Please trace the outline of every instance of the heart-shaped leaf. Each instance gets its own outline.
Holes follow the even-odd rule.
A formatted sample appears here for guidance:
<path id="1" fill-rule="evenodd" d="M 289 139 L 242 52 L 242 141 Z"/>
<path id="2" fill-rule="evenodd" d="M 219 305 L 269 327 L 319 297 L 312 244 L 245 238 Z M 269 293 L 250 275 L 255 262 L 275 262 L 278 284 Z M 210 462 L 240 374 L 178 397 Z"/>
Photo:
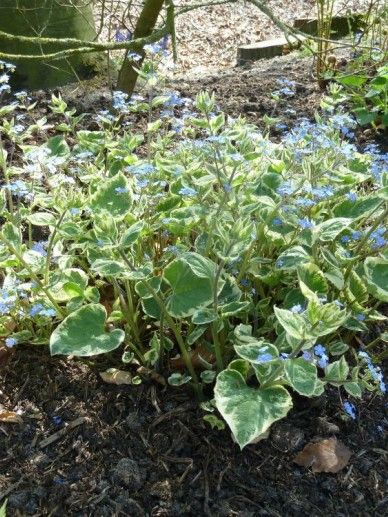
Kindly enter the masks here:
<path id="1" fill-rule="evenodd" d="M 50 349 L 51 355 L 57 355 L 59 354 L 81 356 L 91 356 L 109 352 L 117 348 L 123 341 L 125 337 L 124 331 L 120 329 L 116 329 L 111 332 L 106 332 L 104 327 L 107 315 L 105 308 L 100 304 L 90 304 L 80 308 L 66 317 L 54 331 L 50 338 Z"/>
<path id="2" fill-rule="evenodd" d="M 237 371 L 228 369 L 223 371 L 218 375 L 215 387 L 215 399 L 217 408 L 220 412 L 228 424 L 235 438 L 241 449 L 254 440 L 268 429 L 272 423 L 286 416 L 292 405 L 292 400 L 287 390 L 281 386 L 274 386 L 266 388 L 255 389 L 247 386 L 243 376 Z"/>

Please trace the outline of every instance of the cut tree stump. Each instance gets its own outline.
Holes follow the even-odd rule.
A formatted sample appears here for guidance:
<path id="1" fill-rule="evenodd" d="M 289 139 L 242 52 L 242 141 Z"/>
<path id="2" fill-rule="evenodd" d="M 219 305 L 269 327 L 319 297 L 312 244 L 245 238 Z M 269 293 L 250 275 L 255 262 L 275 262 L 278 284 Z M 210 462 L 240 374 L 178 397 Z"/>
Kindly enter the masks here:
<path id="1" fill-rule="evenodd" d="M 347 36 L 353 32 L 355 32 L 363 27 L 364 19 L 364 14 L 354 14 L 349 16 L 335 16 L 332 18 L 331 29 L 332 32 L 331 37 L 335 39 Z M 294 27 L 302 31 L 307 34 L 313 35 L 317 35 L 318 21 L 317 19 L 307 18 L 294 19 Z"/>
<path id="2" fill-rule="evenodd" d="M 304 37 L 297 37 L 299 38 L 289 37 L 290 44 L 285 37 L 275 39 L 263 41 L 238 47 L 237 62 L 238 65 L 242 65 L 250 61 L 254 61 L 262 59 L 267 59 L 282 55 L 300 46 L 300 42 L 304 40 Z"/>

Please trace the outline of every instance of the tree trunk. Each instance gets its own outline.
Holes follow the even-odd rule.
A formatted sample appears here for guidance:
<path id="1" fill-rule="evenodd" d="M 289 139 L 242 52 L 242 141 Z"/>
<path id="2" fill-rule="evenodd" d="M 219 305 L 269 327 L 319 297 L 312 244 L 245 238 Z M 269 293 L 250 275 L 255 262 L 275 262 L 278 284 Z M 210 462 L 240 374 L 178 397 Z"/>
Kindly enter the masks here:
<path id="1" fill-rule="evenodd" d="M 13 35 L 26 36 L 36 36 L 60 38 L 74 38 L 85 41 L 94 39 L 96 35 L 94 20 L 90 1 L 84 0 L 23 0 L 0 0 L 0 30 Z M 18 60 L 16 71 L 12 76 L 12 86 L 17 88 L 36 89 L 54 87 L 92 76 L 103 61 L 102 57 L 95 54 L 84 55 L 80 54 L 67 59 L 55 60 L 30 60 L 26 59 Z M 15 41 L 4 39 L 0 38 L 0 48 L 3 52 L 20 55 L 36 55 L 55 52 L 67 48 L 62 45 L 53 44 L 41 46 L 35 43 Z"/>
<path id="2" fill-rule="evenodd" d="M 133 36 L 133 39 L 149 36 L 151 34 L 155 27 L 158 17 L 163 6 L 164 0 L 145 0 L 143 8 L 137 21 Z M 135 63 L 127 58 L 125 58 L 119 74 L 118 85 L 118 89 L 131 95 L 134 89 L 138 75 L 136 71 L 133 67 L 135 64 L 138 68 L 143 61 L 145 53 L 142 49 L 139 53 L 142 57 L 142 59 Z"/>

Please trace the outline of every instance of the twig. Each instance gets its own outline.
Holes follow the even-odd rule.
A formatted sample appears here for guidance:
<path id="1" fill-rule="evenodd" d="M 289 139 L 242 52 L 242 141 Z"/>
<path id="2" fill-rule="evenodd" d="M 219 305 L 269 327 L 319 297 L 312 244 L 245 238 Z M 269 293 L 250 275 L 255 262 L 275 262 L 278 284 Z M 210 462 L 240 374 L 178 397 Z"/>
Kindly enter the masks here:
<path id="1" fill-rule="evenodd" d="M 86 417 L 80 417 L 68 423 L 68 425 L 40 442 L 39 447 L 41 449 L 53 443 L 61 438 L 71 430 L 80 425 L 84 423 L 87 419 Z"/>

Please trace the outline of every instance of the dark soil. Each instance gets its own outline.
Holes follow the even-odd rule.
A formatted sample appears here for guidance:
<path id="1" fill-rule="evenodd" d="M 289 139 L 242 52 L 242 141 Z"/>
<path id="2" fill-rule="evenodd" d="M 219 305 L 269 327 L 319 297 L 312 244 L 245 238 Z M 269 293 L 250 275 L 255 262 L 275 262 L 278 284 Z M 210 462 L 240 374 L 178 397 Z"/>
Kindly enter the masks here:
<path id="1" fill-rule="evenodd" d="M 151 516 L 210 515 L 216 516 L 353 515 L 365 516 L 384 514 L 384 482 L 386 478 L 383 428 L 384 422 L 382 398 L 369 396 L 359 405 L 357 421 L 350 420 L 341 412 L 339 394 L 333 389 L 315 401 L 298 400 L 288 419 L 273 426 L 269 439 L 246 447 L 241 453 L 228 432 L 212 430 L 202 419 L 203 413 L 189 392 L 162 388 L 147 381 L 139 387 L 104 384 L 97 373 L 108 365 L 92 365 L 76 360 L 50 358 L 44 348 L 20 348 L 1 371 L 0 402 L 6 409 L 20 412 L 22 420 L 20 424 L 0 423 L 0 498 L 8 497 L 8 515 Z M 292 463 L 296 453 L 313 438 L 336 436 L 354 452 L 348 466 L 337 474 L 315 474 Z M 63 429 L 64 433 L 46 446 L 44 440 Z M 71 423 L 77 419 L 78 425 L 72 428 Z"/>
<path id="2" fill-rule="evenodd" d="M 357 406 L 358 417 L 354 422 L 342 412 L 340 393 L 333 388 L 320 398 L 312 400 L 296 399 L 294 408 L 287 419 L 274 425 L 268 439 L 247 447 L 241 452 L 230 436 L 230 432 L 213 430 L 202 419 L 204 414 L 190 392 L 182 389 L 165 388 L 146 379 L 141 386 L 117 386 L 104 383 L 98 373 L 112 366 L 120 367 L 114 355 L 91 363 L 70 359 L 51 358 L 45 348 L 18 347 L 6 365 L 0 365 L 0 408 L 21 413 L 22 424 L 0 423 L 0 501 L 8 499 L 8 516 L 64 516 L 218 516 L 367 516 L 382 515 L 387 511 L 386 482 L 388 477 L 384 436 L 388 421 L 387 406 L 381 397 L 367 395 Z M 312 62 L 285 56 L 244 69 L 235 69 L 212 76 L 175 81 L 171 86 L 189 97 L 204 89 L 215 91 L 220 108 L 232 116 L 242 115 L 262 128 L 262 115 L 279 116 L 290 127 L 301 116 L 312 118 L 322 95 L 312 78 Z M 293 458 L 309 441 L 336 435 L 353 453 L 348 466 L 337 474 L 316 474 L 293 463 Z M 94 113 L 111 105 L 108 89 L 98 86 L 92 91 L 90 82 L 88 87 L 62 88 L 63 97 L 80 111 Z M 275 80 L 281 77 L 297 81 L 296 95 L 277 105 L 271 100 L 270 92 L 280 87 Z M 376 136 L 360 132 L 357 139 L 360 145 Z M 43 91 L 39 96 L 45 113 L 49 97 Z M 281 132 L 275 129 L 272 136 L 279 139 Z M 286 107 L 296 112 L 283 114 Z"/>

